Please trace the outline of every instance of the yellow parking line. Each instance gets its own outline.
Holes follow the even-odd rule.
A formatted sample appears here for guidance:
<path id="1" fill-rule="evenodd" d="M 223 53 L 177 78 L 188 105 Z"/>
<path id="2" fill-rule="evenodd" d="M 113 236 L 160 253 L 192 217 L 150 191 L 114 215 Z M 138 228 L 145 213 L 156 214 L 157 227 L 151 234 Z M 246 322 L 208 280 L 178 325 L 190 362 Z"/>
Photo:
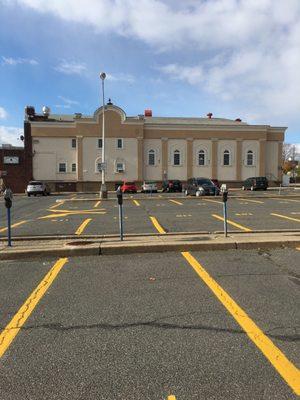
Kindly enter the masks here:
<path id="1" fill-rule="evenodd" d="M 167 399 L 168 400 L 176 400 L 176 397 L 173 395 L 169 395 Z"/>
<path id="2" fill-rule="evenodd" d="M 264 202 L 262 201 L 254 200 L 245 198 L 241 198 L 238 200 L 246 201 L 247 202 L 251 202 L 260 204 L 264 204 Z"/>
<path id="3" fill-rule="evenodd" d="M 290 362 L 281 350 L 274 345 L 274 344 L 245 312 L 218 283 L 214 280 L 197 260 L 188 252 L 182 252 L 183 257 L 184 257 L 198 275 L 205 283 L 245 332 L 252 341 L 265 356 L 281 376 L 297 395 L 300 395 L 300 372 L 294 364 Z"/>
<path id="4" fill-rule="evenodd" d="M 227 223 L 240 229 L 247 232 L 251 232 L 252 231 L 251 229 L 237 223 L 228 219 L 227 218 Z M 215 214 L 211 214 L 213 217 L 222 221 L 224 221 L 224 218 Z"/>
<path id="5" fill-rule="evenodd" d="M 90 218 L 89 218 L 85 220 L 78 228 L 75 233 L 76 235 L 80 235 L 84 230 L 88 224 L 89 224 L 92 219 Z"/>
<path id="6" fill-rule="evenodd" d="M 58 202 L 52 206 L 51 205 L 50 209 L 54 209 L 59 206 L 64 204 L 65 201 L 60 201 Z"/>
<path id="7" fill-rule="evenodd" d="M 299 222 L 300 222 L 300 219 L 294 218 L 279 214 L 273 213 L 270 214 L 270 215 L 285 219 L 294 221 Z"/>
<path id="8" fill-rule="evenodd" d="M 169 199 L 169 201 L 179 205 L 183 205 L 184 204 L 180 202 L 172 199 Z"/>
<path id="9" fill-rule="evenodd" d="M 60 258 L 49 271 L 44 278 L 37 287 L 31 294 L 25 302 L 0 334 L 0 357 L 2 357 L 5 352 L 8 348 L 32 312 L 40 300 L 44 295 L 62 268 L 68 260 L 68 258 Z"/>
<path id="10" fill-rule="evenodd" d="M 159 233 L 163 234 L 167 233 L 166 232 L 163 228 L 159 223 L 157 219 L 154 217 L 150 216 L 150 219 L 153 224 Z"/>
<path id="11" fill-rule="evenodd" d="M 140 204 L 137 200 L 133 200 L 133 201 L 136 206 L 140 206 Z"/>
<path id="12" fill-rule="evenodd" d="M 98 207 L 98 206 L 101 202 L 102 201 L 97 201 L 94 206 L 94 208 Z"/>
<path id="13" fill-rule="evenodd" d="M 217 200 L 207 199 L 203 199 L 204 201 L 216 203 L 222 204 L 222 202 Z"/>
<path id="14" fill-rule="evenodd" d="M 11 228 L 14 228 L 24 224 L 28 222 L 27 220 L 22 220 L 24 221 L 21 221 L 17 223 L 11 225 Z M 7 230 L 7 227 L 3 228 L 2 229 L 1 227 L 0 232 L 3 232 Z"/>

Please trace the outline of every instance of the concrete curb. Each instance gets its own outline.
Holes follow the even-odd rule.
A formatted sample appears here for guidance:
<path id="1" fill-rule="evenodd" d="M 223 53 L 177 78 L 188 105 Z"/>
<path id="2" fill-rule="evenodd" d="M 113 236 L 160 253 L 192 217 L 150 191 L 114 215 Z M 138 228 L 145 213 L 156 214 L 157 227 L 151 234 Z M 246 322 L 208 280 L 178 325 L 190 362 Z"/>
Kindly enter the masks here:
<path id="1" fill-rule="evenodd" d="M 146 240 L 142 241 L 130 241 L 118 242 L 106 241 L 93 242 L 87 241 L 85 246 L 82 240 L 73 242 L 64 244 L 48 246 L 42 242 L 39 247 L 31 248 L 3 248 L 0 251 L 0 260 L 14 260 L 27 258 L 46 257 L 61 257 L 107 255 L 115 255 L 145 253 L 153 253 L 169 251 L 207 251 L 226 250 L 267 249 L 274 248 L 295 247 L 300 246 L 300 236 L 296 236 L 292 234 L 284 236 L 281 234 L 271 237 L 262 236 L 258 237 L 253 237 L 245 234 L 241 237 L 215 238 L 208 235 L 191 238 L 184 240 L 180 236 L 174 239 L 165 235 L 154 239 L 152 243 Z"/>

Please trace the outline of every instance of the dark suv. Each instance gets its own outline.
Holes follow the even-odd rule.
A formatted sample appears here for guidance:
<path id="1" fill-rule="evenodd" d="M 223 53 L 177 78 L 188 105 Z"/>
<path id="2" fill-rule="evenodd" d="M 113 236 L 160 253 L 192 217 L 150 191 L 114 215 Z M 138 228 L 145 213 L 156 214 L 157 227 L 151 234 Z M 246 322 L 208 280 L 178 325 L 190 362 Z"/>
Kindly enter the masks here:
<path id="1" fill-rule="evenodd" d="M 182 192 L 182 184 L 180 180 L 171 180 L 167 181 L 164 181 L 162 185 L 162 191 L 165 192 Z"/>
<path id="2" fill-rule="evenodd" d="M 262 190 L 267 190 L 268 186 L 268 181 L 266 177 L 250 177 L 243 182 L 242 190 L 250 190 L 252 191 L 261 189 Z"/>
<path id="3" fill-rule="evenodd" d="M 196 195 L 197 197 L 207 195 L 219 195 L 220 191 L 219 189 L 210 179 L 206 178 L 190 178 L 192 179 L 188 179 L 187 184 L 185 191 L 185 195 Z"/>

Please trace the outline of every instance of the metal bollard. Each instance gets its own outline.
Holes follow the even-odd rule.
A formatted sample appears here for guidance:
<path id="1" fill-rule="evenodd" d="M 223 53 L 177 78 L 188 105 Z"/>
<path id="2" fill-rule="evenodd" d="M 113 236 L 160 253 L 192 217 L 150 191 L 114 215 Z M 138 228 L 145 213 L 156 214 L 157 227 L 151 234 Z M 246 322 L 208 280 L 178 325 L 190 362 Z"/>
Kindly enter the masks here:
<path id="1" fill-rule="evenodd" d="M 223 198 L 223 209 L 224 227 L 224 236 L 227 237 L 227 209 L 228 191 L 226 190 L 222 192 Z"/>
<path id="2" fill-rule="evenodd" d="M 118 203 L 119 207 L 119 224 L 120 236 L 120 240 L 123 241 L 123 194 L 120 186 L 119 186 L 116 192 L 117 196 Z"/>

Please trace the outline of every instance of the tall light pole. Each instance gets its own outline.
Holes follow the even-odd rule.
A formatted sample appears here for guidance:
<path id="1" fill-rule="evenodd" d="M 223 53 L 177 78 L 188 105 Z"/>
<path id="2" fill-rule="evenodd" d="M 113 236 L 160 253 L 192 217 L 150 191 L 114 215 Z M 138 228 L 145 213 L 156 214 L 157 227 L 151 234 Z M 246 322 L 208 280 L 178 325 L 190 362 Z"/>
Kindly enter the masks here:
<path id="1" fill-rule="evenodd" d="M 105 108 L 104 87 L 104 81 L 106 77 L 105 71 L 100 74 L 100 78 L 102 82 L 102 104 L 103 108 L 102 115 L 102 166 L 101 170 L 102 176 L 102 181 L 100 191 L 100 198 L 104 199 L 107 198 L 107 191 L 105 181 L 105 171 L 106 167 L 105 158 Z"/>

